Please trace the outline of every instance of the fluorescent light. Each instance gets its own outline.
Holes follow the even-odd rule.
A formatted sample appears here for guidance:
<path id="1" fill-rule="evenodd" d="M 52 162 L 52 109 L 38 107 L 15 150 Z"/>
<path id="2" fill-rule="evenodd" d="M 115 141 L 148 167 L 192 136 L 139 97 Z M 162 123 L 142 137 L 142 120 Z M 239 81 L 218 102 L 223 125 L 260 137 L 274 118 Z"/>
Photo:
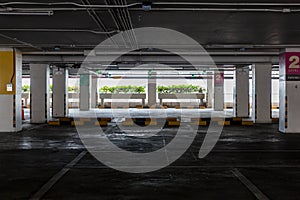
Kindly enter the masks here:
<path id="1" fill-rule="evenodd" d="M 45 12 L 40 11 L 38 12 L 0 12 L 0 15 L 21 15 L 36 16 L 51 16 L 55 13 L 52 11 L 43 11 Z"/>

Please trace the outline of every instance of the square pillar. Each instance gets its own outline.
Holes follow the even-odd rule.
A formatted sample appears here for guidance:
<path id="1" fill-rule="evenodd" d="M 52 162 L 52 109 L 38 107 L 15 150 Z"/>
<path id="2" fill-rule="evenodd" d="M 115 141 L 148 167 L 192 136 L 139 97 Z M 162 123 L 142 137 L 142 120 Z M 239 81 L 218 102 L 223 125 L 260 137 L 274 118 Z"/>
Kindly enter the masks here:
<path id="1" fill-rule="evenodd" d="M 235 74 L 234 89 L 234 116 L 237 117 L 249 117 L 250 113 L 249 108 L 249 67 L 244 67 L 240 68 L 236 68 Z"/>
<path id="2" fill-rule="evenodd" d="M 212 72 L 208 72 L 207 75 L 207 96 L 206 103 L 208 108 L 212 108 L 213 106 L 213 100 L 212 102 L 213 98 L 213 74 Z"/>
<path id="3" fill-rule="evenodd" d="M 252 118 L 255 123 L 271 123 L 272 121 L 272 117 L 271 96 L 271 82 L 272 68 L 272 64 L 270 63 L 261 63 L 259 64 L 254 64 L 252 67 Z"/>
<path id="4" fill-rule="evenodd" d="M 92 76 L 91 87 L 91 108 L 97 108 L 98 106 L 98 76 Z"/>
<path id="5" fill-rule="evenodd" d="M 223 111 L 224 109 L 224 72 L 221 72 L 217 71 L 215 72 L 214 73 L 214 106 L 214 110 L 217 111 Z"/>
<path id="6" fill-rule="evenodd" d="M 156 106 L 157 100 L 157 87 L 156 72 L 151 72 L 153 71 L 149 72 L 148 77 L 148 104 L 149 108 L 152 106 Z"/>
<path id="7" fill-rule="evenodd" d="M 30 115 L 31 123 L 46 123 L 50 118 L 50 102 L 49 98 L 50 98 L 49 92 L 50 78 L 50 70 L 48 65 L 46 64 L 30 64 L 30 90 L 31 88 L 30 97 Z"/>
<path id="8" fill-rule="evenodd" d="M 55 117 L 63 117 L 68 116 L 68 69 L 64 68 L 53 68 L 53 88 L 52 90 L 53 94 L 52 103 L 53 101 L 52 112 L 52 116 Z"/>
<path id="9" fill-rule="evenodd" d="M 88 111 L 90 109 L 91 105 L 91 75 L 87 73 L 88 74 L 80 74 L 80 86 L 79 103 L 79 107 L 81 111 Z"/>
<path id="10" fill-rule="evenodd" d="M 280 56 L 280 97 L 279 128 L 280 132 L 287 133 L 300 133 L 300 128 L 299 124 L 300 120 L 300 108 L 299 104 L 300 96 L 300 48 L 298 49 L 286 49 Z"/>
<path id="11" fill-rule="evenodd" d="M 1 117 L 0 124 L 0 132 L 17 132 L 22 130 L 22 96 L 22 56 L 21 52 L 17 51 L 16 49 L 8 48 L 0 48 L 0 119 Z"/>

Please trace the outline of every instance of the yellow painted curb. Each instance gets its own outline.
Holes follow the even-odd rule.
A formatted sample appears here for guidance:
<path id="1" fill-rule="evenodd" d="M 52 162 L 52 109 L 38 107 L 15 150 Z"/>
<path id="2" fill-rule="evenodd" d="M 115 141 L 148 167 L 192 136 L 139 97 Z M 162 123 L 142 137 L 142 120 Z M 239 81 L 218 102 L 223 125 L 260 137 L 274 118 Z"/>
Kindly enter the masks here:
<path id="1" fill-rule="evenodd" d="M 111 121 L 113 120 L 110 118 L 100 118 L 99 122 L 100 121 L 112 122 Z"/>
<path id="2" fill-rule="evenodd" d="M 158 122 L 157 124 L 157 121 L 146 121 L 145 124 L 147 126 L 157 126 Z"/>
<path id="3" fill-rule="evenodd" d="M 85 122 L 90 122 L 91 120 L 91 118 L 79 118 L 80 121 Z"/>
<path id="4" fill-rule="evenodd" d="M 194 121 L 194 124 L 200 126 L 207 126 L 207 122 L 205 121 Z"/>
<path id="5" fill-rule="evenodd" d="M 225 120 L 224 118 L 211 118 L 211 121 L 216 122 L 217 122 Z"/>
<path id="6" fill-rule="evenodd" d="M 62 117 L 58 119 L 62 122 L 70 122 L 72 120 L 68 117 Z"/>
<path id="7" fill-rule="evenodd" d="M 134 123 L 133 119 L 127 118 L 128 119 L 124 119 L 126 120 L 122 122 L 122 125 L 125 126 L 133 126 L 134 124 Z"/>
<path id="8" fill-rule="evenodd" d="M 108 122 L 106 121 L 96 121 L 95 124 L 96 126 L 100 126 L 98 125 L 103 126 L 107 126 L 108 124 Z"/>
<path id="9" fill-rule="evenodd" d="M 254 125 L 253 121 L 242 121 L 242 125 L 245 126 L 250 126 Z"/>
<path id="10" fill-rule="evenodd" d="M 218 121 L 218 125 L 223 126 L 230 126 L 231 122 L 230 124 L 230 121 Z"/>
<path id="11" fill-rule="evenodd" d="M 168 121 L 168 125 L 171 126 L 180 126 L 180 121 Z"/>
<path id="12" fill-rule="evenodd" d="M 167 121 L 177 121 L 177 118 L 167 118 Z"/>
<path id="13" fill-rule="evenodd" d="M 234 117 L 232 120 L 236 122 L 239 122 L 243 120 L 242 117 Z"/>
<path id="14" fill-rule="evenodd" d="M 71 124 L 73 126 L 83 126 L 85 124 L 84 121 L 72 121 Z"/>
<path id="15" fill-rule="evenodd" d="M 48 125 L 55 126 L 59 126 L 60 125 L 60 121 L 50 121 L 49 120 Z"/>

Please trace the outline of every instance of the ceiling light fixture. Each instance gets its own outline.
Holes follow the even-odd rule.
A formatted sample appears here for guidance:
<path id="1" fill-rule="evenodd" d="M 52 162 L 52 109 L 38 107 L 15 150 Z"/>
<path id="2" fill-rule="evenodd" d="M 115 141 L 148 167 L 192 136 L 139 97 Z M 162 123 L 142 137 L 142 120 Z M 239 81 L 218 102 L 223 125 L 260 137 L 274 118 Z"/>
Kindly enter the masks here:
<path id="1" fill-rule="evenodd" d="M 148 2 L 143 2 L 142 7 L 143 10 L 146 11 L 150 11 L 152 8 L 152 2 L 150 2 L 146 1 Z"/>
<path id="2" fill-rule="evenodd" d="M 20 15 L 25 16 L 23 15 L 28 16 L 50 16 L 54 15 L 54 12 L 52 11 L 40 11 L 38 12 L 0 12 L 0 15 Z"/>

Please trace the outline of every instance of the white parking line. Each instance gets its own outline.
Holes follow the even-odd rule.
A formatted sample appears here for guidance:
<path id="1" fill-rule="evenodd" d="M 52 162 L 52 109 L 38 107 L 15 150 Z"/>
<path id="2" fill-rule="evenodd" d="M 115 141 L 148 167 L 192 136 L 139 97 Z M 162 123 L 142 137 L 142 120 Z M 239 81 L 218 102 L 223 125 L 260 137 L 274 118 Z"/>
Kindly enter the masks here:
<path id="1" fill-rule="evenodd" d="M 38 200 L 42 198 L 59 180 L 77 163 L 82 157 L 86 155 L 87 152 L 85 151 L 83 151 L 73 160 L 69 163 L 61 170 L 56 174 L 46 183 L 39 189 L 39 191 L 34 194 L 30 199 L 31 200 Z"/>
<path id="2" fill-rule="evenodd" d="M 237 169 L 235 167 L 232 171 L 233 174 L 247 187 L 258 200 L 268 200 L 270 199 L 257 188 L 259 187 L 257 187 L 248 179 Z"/>

